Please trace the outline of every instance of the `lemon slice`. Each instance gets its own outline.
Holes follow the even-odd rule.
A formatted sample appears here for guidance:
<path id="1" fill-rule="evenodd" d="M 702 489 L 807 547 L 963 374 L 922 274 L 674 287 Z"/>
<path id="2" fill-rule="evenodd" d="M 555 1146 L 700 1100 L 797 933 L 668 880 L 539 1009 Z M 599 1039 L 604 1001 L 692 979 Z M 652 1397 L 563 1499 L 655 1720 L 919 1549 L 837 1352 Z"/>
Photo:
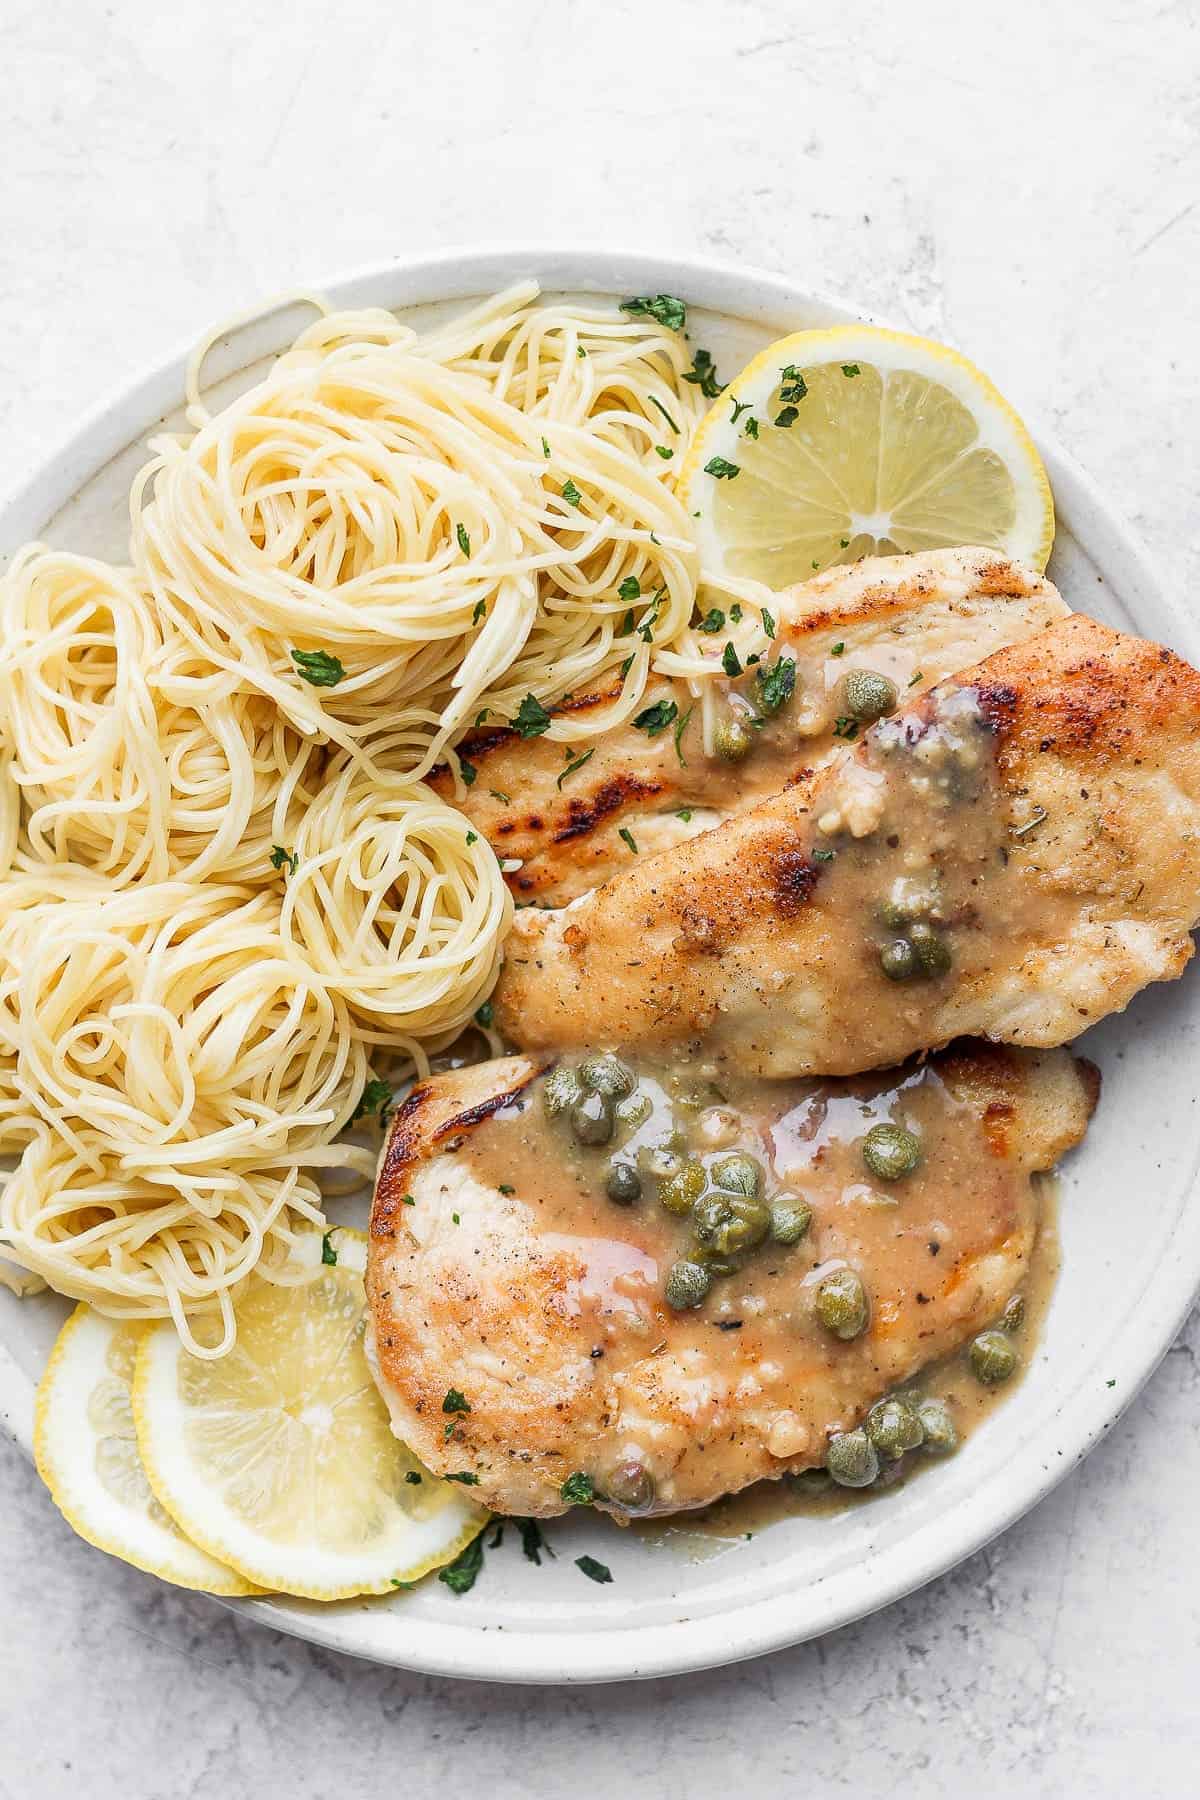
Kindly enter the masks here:
<path id="1" fill-rule="evenodd" d="M 463 1488 L 436 1479 L 395 1439 L 363 1351 L 367 1308 L 363 1278 L 367 1240 L 359 1233 L 337 1227 L 324 1240 L 315 1232 L 305 1247 L 314 1267 L 308 1281 L 282 1288 L 253 1277 L 237 1305 L 237 1340 L 232 1352 L 215 1360 L 189 1354 L 169 1323 L 147 1329 L 139 1348 L 134 1385 L 134 1413 L 139 1447 L 154 1493 L 187 1535 L 251 1581 L 298 1596 L 326 1600 L 390 1591 L 453 1559 L 480 1532 L 489 1515 L 471 1503 Z"/>
<path id="2" fill-rule="evenodd" d="M 703 570 L 712 577 L 749 578 L 778 589 L 811 577 L 815 571 L 868 556 L 981 544 L 1044 570 L 1054 539 L 1054 508 L 1047 476 L 1024 424 L 988 379 L 959 353 L 929 340 L 867 326 L 853 325 L 786 336 L 759 354 L 727 388 L 704 419 L 680 471 L 680 489 L 693 515 Z"/>
<path id="3" fill-rule="evenodd" d="M 130 1389 L 142 1326 L 105 1319 L 86 1305 L 79 1305 L 60 1333 L 38 1390 L 34 1442 L 36 1465 L 56 1504 L 76 1532 L 90 1544 L 179 1586 L 229 1596 L 257 1592 L 252 1584 L 187 1540 L 153 1495 L 137 1450 Z"/>

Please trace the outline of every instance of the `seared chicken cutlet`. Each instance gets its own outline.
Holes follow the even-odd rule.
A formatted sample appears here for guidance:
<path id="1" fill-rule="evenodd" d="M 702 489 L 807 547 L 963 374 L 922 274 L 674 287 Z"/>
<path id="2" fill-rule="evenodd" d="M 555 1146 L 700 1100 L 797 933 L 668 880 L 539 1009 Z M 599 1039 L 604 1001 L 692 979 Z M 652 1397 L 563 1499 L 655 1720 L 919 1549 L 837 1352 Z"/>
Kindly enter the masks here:
<path id="1" fill-rule="evenodd" d="M 633 853 L 620 830 L 631 831 L 642 854 L 684 841 L 824 763 L 841 744 L 835 732 L 849 673 L 867 670 L 890 679 L 900 693 L 920 691 L 1005 645 L 1021 642 L 1068 613 L 1064 602 L 1046 578 L 985 548 L 957 548 L 866 560 L 830 570 L 770 600 L 770 619 L 775 632 L 765 667 L 784 657 L 793 663 L 794 696 L 770 709 L 780 689 L 764 688 L 755 669 L 712 683 L 729 713 L 712 755 L 706 755 L 697 698 L 685 682 L 654 678 L 636 718 L 591 741 L 566 744 L 505 729 L 482 731 L 459 746 L 475 778 L 459 805 L 502 858 L 519 864 L 506 877 L 516 899 L 560 906 L 629 866 Z M 564 710 L 575 720 L 602 714 L 620 694 L 617 688 L 577 699 Z M 726 614 L 709 609 L 705 636 L 719 665 L 728 634 Z M 441 793 L 454 792 L 448 769 L 430 778 Z"/>
<path id="2" fill-rule="evenodd" d="M 866 730 L 846 720 L 846 746 L 827 769 L 685 845 L 649 858 L 560 913 L 518 913 L 495 998 L 496 1022 L 511 1043 L 540 1049 L 598 1040 L 637 1049 L 700 1040 L 719 1066 L 771 1075 L 838 1074 L 888 1065 L 966 1034 L 1031 1046 L 1060 1045 L 1129 1001 L 1146 983 L 1177 977 L 1193 952 L 1189 933 L 1200 916 L 1200 674 L 1167 650 L 1075 615 L 941 684 Z"/>
<path id="3" fill-rule="evenodd" d="M 517 1057 L 431 1078 L 414 1089 L 393 1120 L 374 1197 L 368 1266 L 373 1363 L 397 1433 L 436 1475 L 473 1478 L 472 1493 L 495 1510 L 548 1517 L 589 1496 L 619 1517 L 701 1506 L 752 1482 L 824 1463 L 831 1434 L 850 1431 L 875 1401 L 994 1322 L 1024 1277 L 1037 1228 L 1038 1198 L 1032 1178 L 1082 1137 L 1096 1095 L 1096 1072 L 1068 1056 L 969 1046 L 920 1066 L 845 1083 L 738 1083 L 716 1101 L 702 1064 L 635 1066 L 604 1056 L 577 1070 Z M 596 1082 L 610 1110 L 610 1135 L 602 1145 L 570 1099 Z"/>

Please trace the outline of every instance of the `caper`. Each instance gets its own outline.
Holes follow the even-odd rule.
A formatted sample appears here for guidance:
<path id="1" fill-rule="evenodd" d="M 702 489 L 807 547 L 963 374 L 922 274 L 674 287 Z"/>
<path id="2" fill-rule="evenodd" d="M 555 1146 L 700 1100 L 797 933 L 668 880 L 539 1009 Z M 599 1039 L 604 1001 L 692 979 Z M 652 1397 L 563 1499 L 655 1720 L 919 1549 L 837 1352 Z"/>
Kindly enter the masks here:
<path id="1" fill-rule="evenodd" d="M 938 1457 L 952 1454 L 958 1447 L 958 1434 L 949 1408 L 944 1400 L 931 1397 L 920 1400 L 916 1409 L 923 1432 L 923 1450 Z"/>
<path id="2" fill-rule="evenodd" d="M 607 1196 L 616 1204 L 626 1206 L 634 1204 L 642 1197 L 642 1181 L 637 1171 L 630 1163 L 614 1161 L 610 1166 L 605 1185 Z"/>
<path id="3" fill-rule="evenodd" d="M 690 1159 L 680 1165 L 677 1170 L 660 1181 L 658 1188 L 658 1200 L 665 1209 L 676 1216 L 684 1216 L 690 1213 L 695 1203 L 704 1191 L 706 1183 L 703 1167 L 698 1161 Z"/>
<path id="4" fill-rule="evenodd" d="M 882 1123 L 870 1128 L 863 1141 L 862 1157 L 868 1171 L 879 1180 L 896 1181 L 912 1173 L 921 1162 L 921 1145 L 918 1136 L 895 1123 Z"/>
<path id="5" fill-rule="evenodd" d="M 849 1341 L 859 1336 L 866 1328 L 869 1317 L 869 1306 L 865 1288 L 857 1273 L 847 1267 L 833 1272 L 822 1281 L 817 1290 L 815 1304 L 816 1315 L 822 1326 L 840 1340 Z"/>
<path id="6" fill-rule="evenodd" d="M 744 760 L 754 748 L 754 733 L 752 727 L 739 717 L 733 716 L 723 720 L 717 725 L 714 737 L 714 748 L 717 756 L 724 761 L 734 763 Z"/>
<path id="7" fill-rule="evenodd" d="M 845 712 L 852 718 L 864 723 L 871 723 L 892 713 L 898 704 L 898 692 L 896 686 L 888 677 L 871 670 L 852 670 L 846 675 L 843 688 Z"/>
<path id="8" fill-rule="evenodd" d="M 827 1447 L 826 1466 L 829 1473 L 838 1484 L 850 1488 L 862 1488 L 870 1485 L 879 1474 L 879 1461 L 875 1448 L 865 1430 L 860 1427 L 849 1432 L 836 1434 L 830 1439 Z"/>
<path id="9" fill-rule="evenodd" d="M 685 1310 L 699 1306 L 707 1296 L 712 1280 L 710 1271 L 697 1262 L 681 1259 L 672 1265 L 666 1279 L 664 1292 L 667 1303 L 673 1310 Z"/>
<path id="10" fill-rule="evenodd" d="M 567 1066 L 558 1066 L 548 1075 L 543 1086 L 543 1105 L 548 1115 L 553 1117 L 569 1111 L 582 1097 L 583 1089 L 575 1070 Z"/>
<path id="11" fill-rule="evenodd" d="M 894 1461 L 923 1443 L 924 1432 L 918 1413 L 898 1397 L 890 1397 L 873 1405 L 867 1416 L 865 1428 L 872 1442 L 881 1455 Z"/>
<path id="12" fill-rule="evenodd" d="M 907 936 L 923 973 L 934 977 L 946 974 L 951 967 L 952 959 L 950 951 L 942 936 L 927 922 L 915 921 L 909 928 Z"/>
<path id="13" fill-rule="evenodd" d="M 779 1198 L 772 1203 L 770 1209 L 770 1236 L 776 1242 L 785 1246 L 795 1245 L 804 1237 L 810 1228 L 812 1217 L 811 1208 L 802 1200 Z"/>
<path id="14" fill-rule="evenodd" d="M 1024 1324 L 1026 1309 L 1024 1297 L 1015 1293 L 1006 1304 L 1000 1322 L 1001 1328 L 1010 1334 L 1018 1332 Z"/>
<path id="15" fill-rule="evenodd" d="M 882 973 L 890 980 L 898 982 L 913 979 L 920 971 L 921 966 L 916 950 L 906 938 L 898 938 L 888 942 L 879 951 L 879 962 Z"/>
<path id="16" fill-rule="evenodd" d="M 631 1458 L 618 1465 L 603 1483 L 604 1496 L 624 1510 L 633 1513 L 646 1512 L 653 1504 L 656 1492 L 655 1481 L 642 1462 Z"/>
<path id="17" fill-rule="evenodd" d="M 972 1341 L 969 1352 L 970 1367 L 977 1380 L 988 1387 L 998 1385 L 1010 1379 L 1017 1366 L 1018 1355 L 1009 1335 L 1002 1330 L 990 1329 L 981 1333 Z"/>
<path id="18" fill-rule="evenodd" d="M 618 1058 L 610 1054 L 601 1054 L 588 1057 L 579 1067 L 578 1075 L 584 1086 L 591 1090 L 605 1095 L 615 1100 L 630 1095 L 636 1086 L 636 1080 L 632 1072 L 623 1065 Z"/>
<path id="19" fill-rule="evenodd" d="M 653 1110 L 653 1105 L 649 1096 L 639 1090 L 617 1102 L 614 1111 L 615 1121 L 625 1129 L 637 1129 L 649 1119 Z"/>
<path id="20" fill-rule="evenodd" d="M 736 1256 L 754 1248 L 766 1237 L 770 1224 L 770 1212 L 765 1203 L 755 1195 L 710 1191 L 694 1205 L 693 1225 L 698 1242 L 697 1255 L 713 1254 L 720 1259 Z"/>
<path id="21" fill-rule="evenodd" d="M 728 1192 L 753 1196 L 761 1192 L 762 1166 L 751 1156 L 745 1153 L 738 1152 L 721 1158 L 711 1166 L 711 1174 L 715 1185 Z"/>
<path id="22" fill-rule="evenodd" d="M 570 1119 L 572 1131 L 579 1143 L 590 1146 L 598 1146 L 607 1143 L 611 1138 L 614 1124 L 612 1103 L 607 1096 L 594 1092 L 584 1092 L 571 1108 Z"/>

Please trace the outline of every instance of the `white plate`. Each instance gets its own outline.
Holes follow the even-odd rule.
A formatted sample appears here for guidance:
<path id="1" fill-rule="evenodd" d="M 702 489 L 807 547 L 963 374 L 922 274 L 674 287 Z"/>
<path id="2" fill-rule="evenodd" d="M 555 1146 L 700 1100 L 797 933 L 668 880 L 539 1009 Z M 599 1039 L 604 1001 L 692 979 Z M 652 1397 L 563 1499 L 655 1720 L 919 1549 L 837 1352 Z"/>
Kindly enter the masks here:
<path id="1" fill-rule="evenodd" d="M 1135 1394 L 1176 1334 L 1200 1279 L 1200 1208 L 1190 1204 L 1200 1147 L 1193 1068 L 1200 984 L 1193 976 L 1142 996 L 1125 1016 L 1088 1033 L 1083 1046 L 1104 1072 L 1103 1102 L 1086 1143 L 1064 1171 L 1061 1217 L 1064 1265 L 1042 1344 L 1022 1386 L 955 1458 L 881 1500 L 838 1517 L 788 1520 L 699 1563 L 666 1546 L 652 1548 L 596 1517 L 549 1526 L 558 1560 L 536 1569 L 522 1560 L 511 1533 L 471 1593 L 458 1599 L 436 1580 L 394 1600 L 321 1606 L 283 1600 L 233 1602 L 267 1624 L 343 1651 L 434 1673 L 512 1681 L 576 1682 L 655 1675 L 729 1662 L 804 1639 L 856 1619 L 942 1573 L 1014 1521 L 1077 1464 Z M 731 372 L 771 336 L 866 315 L 778 277 L 699 262 L 604 250 L 488 249 L 384 266 L 330 283 L 323 290 L 336 304 L 423 308 L 488 293 L 520 277 L 535 276 L 547 291 L 676 292 L 692 305 L 694 340 L 713 348 L 722 371 Z M 36 535 L 101 554 L 122 554 L 126 489 L 146 434 L 178 407 L 185 358 L 179 355 L 98 409 L 0 510 L 0 551 Z M 1050 571 L 1074 607 L 1168 643 L 1195 662 L 1200 659 L 1196 624 L 1165 596 L 1141 548 L 1070 460 L 1039 432 L 1058 507 L 1059 535 Z M 51 1297 L 20 1304 L 0 1290 L 0 1421 L 29 1450 L 34 1386 L 64 1308 Z M 283 345 L 311 314 L 288 310 L 219 346 L 215 367 L 227 375 Z M 612 1586 L 595 1586 L 573 1564 L 585 1549 L 612 1566 Z"/>

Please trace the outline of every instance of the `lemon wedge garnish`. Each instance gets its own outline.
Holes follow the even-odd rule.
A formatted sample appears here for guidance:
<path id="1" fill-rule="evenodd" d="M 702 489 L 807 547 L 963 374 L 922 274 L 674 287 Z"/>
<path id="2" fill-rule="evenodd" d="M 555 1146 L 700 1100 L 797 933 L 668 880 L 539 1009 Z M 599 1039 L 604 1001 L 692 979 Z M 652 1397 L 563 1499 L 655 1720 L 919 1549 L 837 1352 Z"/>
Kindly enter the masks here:
<path id="1" fill-rule="evenodd" d="M 337 1227 L 323 1239 L 315 1232 L 307 1247 L 313 1271 L 302 1285 L 282 1287 L 253 1276 L 237 1302 L 237 1341 L 228 1355 L 208 1360 L 188 1352 L 169 1322 L 148 1328 L 139 1346 L 134 1383 L 134 1412 L 139 1448 L 155 1495 L 189 1537 L 256 1584 L 320 1601 L 390 1591 L 453 1559 L 481 1530 L 488 1516 L 463 1489 L 432 1477 L 392 1434 L 387 1410 L 373 1383 L 364 1348 L 367 1307 L 363 1278 L 367 1242 L 361 1233 Z"/>
<path id="2" fill-rule="evenodd" d="M 81 1538 L 138 1568 L 180 1586 L 228 1596 L 258 1592 L 252 1583 L 187 1540 L 153 1495 L 137 1449 L 130 1389 L 142 1326 L 110 1320 L 80 1304 L 59 1334 L 37 1394 L 34 1447 L 37 1467 L 60 1510 Z"/>
<path id="3" fill-rule="evenodd" d="M 711 577 L 750 578 L 777 589 L 810 578 L 815 571 L 866 557 L 965 545 L 989 547 L 1044 570 L 1054 539 L 1054 504 L 1045 470 L 1021 419 L 988 379 L 958 352 L 929 340 L 861 324 L 786 336 L 759 354 L 724 391 L 702 423 L 680 472 L 680 490 L 694 519 L 703 570 Z"/>

